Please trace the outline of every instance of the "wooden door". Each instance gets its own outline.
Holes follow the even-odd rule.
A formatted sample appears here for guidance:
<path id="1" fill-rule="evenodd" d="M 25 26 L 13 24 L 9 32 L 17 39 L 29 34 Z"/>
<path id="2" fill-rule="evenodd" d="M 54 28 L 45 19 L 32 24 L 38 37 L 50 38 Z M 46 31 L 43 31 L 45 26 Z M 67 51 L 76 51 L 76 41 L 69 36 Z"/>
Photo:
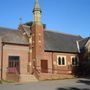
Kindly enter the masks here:
<path id="1" fill-rule="evenodd" d="M 44 73 L 48 73 L 48 61 L 46 60 L 41 60 L 41 72 Z"/>

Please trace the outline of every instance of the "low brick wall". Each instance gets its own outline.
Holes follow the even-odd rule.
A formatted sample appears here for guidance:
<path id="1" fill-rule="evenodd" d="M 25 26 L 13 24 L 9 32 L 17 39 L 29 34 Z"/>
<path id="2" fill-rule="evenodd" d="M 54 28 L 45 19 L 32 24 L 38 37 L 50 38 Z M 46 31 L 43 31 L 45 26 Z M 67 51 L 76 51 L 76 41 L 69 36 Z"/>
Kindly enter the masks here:
<path id="1" fill-rule="evenodd" d="M 11 73 L 13 74 L 7 73 L 6 76 L 6 80 L 8 81 L 19 82 L 19 75 L 15 74 Z"/>
<path id="2" fill-rule="evenodd" d="M 68 74 L 64 75 L 66 74 L 49 74 L 44 73 L 40 74 L 39 80 L 48 80 L 61 79 L 66 79 L 75 78 L 74 75 Z"/>

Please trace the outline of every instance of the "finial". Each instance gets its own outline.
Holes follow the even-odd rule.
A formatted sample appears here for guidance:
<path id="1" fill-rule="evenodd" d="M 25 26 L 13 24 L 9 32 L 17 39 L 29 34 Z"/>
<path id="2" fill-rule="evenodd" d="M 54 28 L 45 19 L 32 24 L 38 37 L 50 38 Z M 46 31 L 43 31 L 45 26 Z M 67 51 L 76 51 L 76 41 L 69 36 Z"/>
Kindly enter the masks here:
<path id="1" fill-rule="evenodd" d="M 36 3 L 38 3 L 38 0 L 36 0 Z"/>
<path id="2" fill-rule="evenodd" d="M 33 12 L 38 11 L 42 12 L 41 11 L 39 4 L 39 1 L 37 0 L 35 1 L 35 5 L 33 11 Z"/>
<path id="3" fill-rule="evenodd" d="M 22 23 L 22 17 L 20 17 L 19 20 L 20 26 Z"/>

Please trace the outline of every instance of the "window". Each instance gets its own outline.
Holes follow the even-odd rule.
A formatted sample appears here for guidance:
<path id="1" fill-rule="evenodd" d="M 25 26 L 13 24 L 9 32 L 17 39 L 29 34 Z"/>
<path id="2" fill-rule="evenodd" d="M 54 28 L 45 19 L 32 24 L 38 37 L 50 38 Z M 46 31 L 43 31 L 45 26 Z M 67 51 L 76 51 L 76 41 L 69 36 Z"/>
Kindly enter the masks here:
<path id="1" fill-rule="evenodd" d="M 8 59 L 8 71 L 12 73 L 16 73 L 16 72 L 20 73 L 20 57 L 18 56 L 9 56 Z"/>
<path id="2" fill-rule="evenodd" d="M 19 56 L 9 56 L 9 67 L 17 67 L 18 65 L 19 60 Z"/>
<path id="3" fill-rule="evenodd" d="M 61 65 L 61 57 L 59 57 L 58 60 L 58 65 Z"/>
<path id="4" fill-rule="evenodd" d="M 78 65 L 78 58 L 74 56 L 71 57 L 72 65 Z"/>
<path id="5" fill-rule="evenodd" d="M 65 65 L 65 59 L 66 58 L 62 57 L 62 65 Z"/>
<path id="6" fill-rule="evenodd" d="M 64 56 L 57 56 L 57 64 L 60 65 L 66 65 L 66 57 Z"/>

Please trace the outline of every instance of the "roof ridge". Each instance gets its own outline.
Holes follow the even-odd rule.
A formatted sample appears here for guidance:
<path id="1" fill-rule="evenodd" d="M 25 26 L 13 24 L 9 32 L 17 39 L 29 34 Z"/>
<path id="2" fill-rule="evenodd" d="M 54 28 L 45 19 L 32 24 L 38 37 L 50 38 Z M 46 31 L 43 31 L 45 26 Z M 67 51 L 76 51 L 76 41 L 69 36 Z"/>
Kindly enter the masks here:
<path id="1" fill-rule="evenodd" d="M 13 31 L 11 30 L 18 31 L 18 29 L 15 29 L 7 27 L 0 26 L 0 28 L 7 29 Z"/>
<path id="2" fill-rule="evenodd" d="M 79 42 L 86 39 L 89 40 L 90 38 L 90 37 L 85 37 L 87 38 L 84 38 L 80 40 L 78 40 Z"/>
<path id="3" fill-rule="evenodd" d="M 71 34 L 58 31 L 50 30 L 45 30 L 47 31 L 55 33 L 58 33 L 70 36 L 74 36 L 77 37 L 78 36 L 82 38 L 80 35 Z"/>

